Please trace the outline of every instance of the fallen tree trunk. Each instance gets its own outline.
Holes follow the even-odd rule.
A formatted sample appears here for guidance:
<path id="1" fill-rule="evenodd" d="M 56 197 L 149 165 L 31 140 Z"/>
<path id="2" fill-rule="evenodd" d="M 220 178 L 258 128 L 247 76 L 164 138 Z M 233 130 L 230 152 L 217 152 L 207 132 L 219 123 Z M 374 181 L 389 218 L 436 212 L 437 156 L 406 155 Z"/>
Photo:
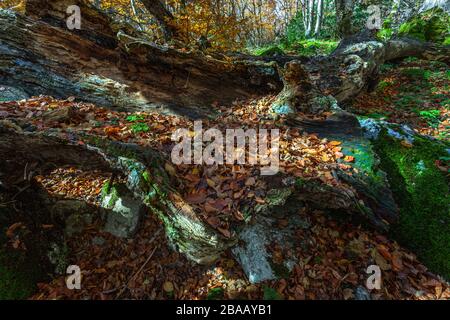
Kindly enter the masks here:
<path id="1" fill-rule="evenodd" d="M 126 186 L 136 199 L 143 203 L 163 221 L 167 235 L 175 247 L 190 259 L 198 263 L 210 263 L 216 260 L 222 252 L 236 243 L 236 237 L 226 238 L 200 219 L 189 205 L 171 185 L 170 180 L 164 169 L 164 160 L 160 154 L 149 148 L 143 148 L 137 145 L 115 142 L 91 136 L 71 136 L 69 141 L 64 137 L 56 137 L 44 132 L 37 134 L 25 133 L 8 122 L 0 124 L 0 152 L 2 156 L 0 171 L 1 186 L 7 189 L 24 180 L 24 169 L 32 164 L 34 173 L 43 175 L 53 169 L 69 165 L 85 169 L 100 169 L 120 173 L 126 177 Z M 80 145 L 78 141 L 83 141 L 86 145 Z"/>
<path id="2" fill-rule="evenodd" d="M 304 63 L 295 60 L 287 63 L 283 71 L 284 88 L 274 105 L 274 109 L 281 109 L 293 114 L 297 111 L 310 112 L 327 111 L 331 110 L 333 105 L 327 97 L 333 97 L 338 104 L 343 103 L 354 97 L 366 89 L 376 86 L 380 67 L 385 62 L 411 56 L 424 59 L 442 61 L 450 64 L 450 46 L 441 46 L 409 38 L 398 38 L 383 42 L 376 39 L 374 35 L 367 31 L 342 40 L 337 49 L 330 56 L 314 58 Z"/>
<path id="3" fill-rule="evenodd" d="M 130 110 L 155 109 L 195 117 L 205 116 L 212 113 L 211 103 L 226 104 L 236 99 L 261 95 L 281 88 L 281 82 L 278 76 L 275 65 L 262 62 L 228 61 L 221 61 L 201 53 L 186 53 L 167 47 L 158 46 L 146 41 L 125 36 L 120 32 L 118 37 L 109 25 L 108 18 L 89 6 L 83 1 L 75 1 L 81 8 L 82 29 L 70 31 L 66 28 L 65 13 L 67 6 L 74 1 L 62 1 L 46 2 L 41 6 L 42 1 L 29 1 L 28 12 L 30 18 L 8 11 L 0 11 L 0 84 L 20 88 L 30 95 L 46 94 L 61 98 L 72 96 L 84 101 L 91 102 L 107 107 L 121 107 Z"/>

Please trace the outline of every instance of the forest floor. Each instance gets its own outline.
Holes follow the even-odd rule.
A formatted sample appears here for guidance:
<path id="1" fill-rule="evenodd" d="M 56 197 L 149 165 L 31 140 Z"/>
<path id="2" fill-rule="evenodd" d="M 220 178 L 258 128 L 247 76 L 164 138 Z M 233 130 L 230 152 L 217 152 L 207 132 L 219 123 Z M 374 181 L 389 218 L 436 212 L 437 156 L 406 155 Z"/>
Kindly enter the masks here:
<path id="1" fill-rule="evenodd" d="M 383 269 L 382 290 L 370 292 L 373 299 L 450 299 L 450 289 L 447 283 L 432 273 L 409 251 L 380 234 L 312 209 L 305 208 L 297 213 L 308 223 L 295 232 L 299 246 L 288 253 L 281 244 L 273 243 L 270 249 L 275 260 L 293 254 L 298 262 L 291 273 L 285 275 L 284 279 L 253 285 L 247 280 L 241 268 L 228 251 L 215 265 L 207 267 L 195 265 L 169 247 L 161 222 L 149 213 L 133 239 L 118 239 L 102 231 L 102 227 L 96 220 L 83 232 L 68 239 L 70 251 L 69 262 L 80 266 L 83 277 L 81 290 L 67 290 L 64 276 L 59 276 L 49 283 L 40 283 L 38 291 L 32 299 L 260 299 L 347 299 L 362 298 L 366 293 L 367 267 L 375 263 Z M 193 123 L 181 117 L 151 113 L 127 113 L 108 110 L 93 105 L 74 102 L 71 98 L 63 101 L 44 96 L 24 101 L 0 104 L 0 122 L 24 119 L 30 124 L 30 131 L 46 131 L 70 139 L 72 133 L 82 132 L 124 142 L 131 142 L 154 148 L 165 154 L 169 154 L 172 146 L 171 135 L 176 128 L 192 128 Z M 441 139 L 448 137 L 449 71 L 444 66 L 410 59 L 395 67 L 388 65 L 384 67 L 381 81 L 375 91 L 358 97 L 350 108 L 359 115 L 384 118 L 389 121 L 408 124 L 420 133 L 432 135 Z M 248 166 L 224 166 L 219 169 L 202 166 L 172 165 L 167 163 L 165 168 L 186 200 L 192 205 L 205 221 L 225 236 L 229 236 L 230 226 L 243 220 L 240 208 L 243 201 L 259 201 L 265 187 L 256 170 Z M 216 126 L 220 128 L 239 126 L 256 127 L 263 123 L 268 127 L 280 128 L 281 134 L 281 171 L 306 179 L 319 179 L 333 186 L 337 183 L 330 171 L 338 164 L 343 169 L 350 168 L 354 158 L 341 153 L 340 141 L 331 141 L 284 126 L 283 119 L 274 122 L 268 115 L 273 95 L 257 101 L 237 101 L 232 108 L 216 106 L 222 111 L 218 119 L 203 122 L 204 128 Z M 106 172 L 84 172 L 77 168 L 61 167 L 48 174 L 34 177 L 34 182 L 55 197 L 84 200 L 94 205 L 99 205 L 103 185 L 111 178 Z M 43 113 L 70 108 L 71 117 L 51 122 L 44 120 Z M 5 231 L 12 240 L 6 244 L 20 250 L 25 249 L 17 243 L 14 227 Z M 337 164 L 338 159 L 343 159 L 344 163 Z M 280 219 L 280 225 L 288 222 Z M 45 226 L 49 231 L 53 226 Z"/>
<path id="2" fill-rule="evenodd" d="M 408 58 L 396 65 L 392 64 L 383 65 L 379 83 L 374 91 L 370 93 L 365 93 L 356 98 L 350 108 L 355 114 L 384 120 L 395 123 L 406 124 L 418 133 L 432 136 L 438 139 L 450 139 L 450 70 L 446 64 L 440 62 L 419 60 L 415 58 Z"/>

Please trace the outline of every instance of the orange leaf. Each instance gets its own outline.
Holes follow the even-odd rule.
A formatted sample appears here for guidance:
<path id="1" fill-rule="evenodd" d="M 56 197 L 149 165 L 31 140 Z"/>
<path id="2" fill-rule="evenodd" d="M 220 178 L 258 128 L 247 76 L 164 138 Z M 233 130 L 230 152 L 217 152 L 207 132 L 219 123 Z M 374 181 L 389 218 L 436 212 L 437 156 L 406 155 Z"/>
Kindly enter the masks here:
<path id="1" fill-rule="evenodd" d="M 345 156 L 344 161 L 347 162 L 354 162 L 355 158 L 352 156 Z"/>

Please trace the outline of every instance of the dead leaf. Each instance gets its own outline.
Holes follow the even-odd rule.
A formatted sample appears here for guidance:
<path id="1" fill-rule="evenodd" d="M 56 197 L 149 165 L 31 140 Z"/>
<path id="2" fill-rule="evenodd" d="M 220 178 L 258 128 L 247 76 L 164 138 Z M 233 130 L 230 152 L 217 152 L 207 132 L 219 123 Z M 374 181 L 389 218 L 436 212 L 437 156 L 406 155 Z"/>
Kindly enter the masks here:
<path id="1" fill-rule="evenodd" d="M 352 156 L 345 156 L 344 161 L 347 162 L 354 162 L 355 158 Z"/>
<path id="2" fill-rule="evenodd" d="M 170 164 L 169 163 L 165 163 L 165 169 L 170 176 L 176 176 L 176 171 L 174 167 Z"/>

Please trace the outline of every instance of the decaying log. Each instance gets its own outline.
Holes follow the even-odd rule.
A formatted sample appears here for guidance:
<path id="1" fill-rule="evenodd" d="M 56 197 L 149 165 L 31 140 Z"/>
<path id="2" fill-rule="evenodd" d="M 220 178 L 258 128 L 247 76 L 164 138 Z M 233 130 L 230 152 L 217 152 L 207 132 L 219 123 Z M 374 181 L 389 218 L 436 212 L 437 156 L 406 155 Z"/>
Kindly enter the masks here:
<path id="1" fill-rule="evenodd" d="M 313 112 L 320 110 L 330 110 L 333 104 L 327 103 L 327 97 L 331 96 L 339 103 L 345 102 L 354 97 L 371 85 L 376 85 L 379 69 L 384 62 L 411 56 L 431 60 L 435 60 L 450 63 L 450 46 L 442 46 L 409 38 L 395 38 L 386 42 L 378 41 L 372 33 L 366 31 L 343 40 L 331 55 L 315 57 L 304 63 L 293 60 L 285 65 L 284 88 L 273 106 L 286 105 L 285 110 Z"/>
<path id="2" fill-rule="evenodd" d="M 168 238 L 174 246 L 192 260 L 198 263 L 210 263 L 216 260 L 222 252 L 237 242 L 235 238 L 227 238 L 202 221 L 171 185 L 170 180 L 164 169 L 164 160 L 158 153 L 151 149 L 132 144 L 119 143 L 88 136 L 77 137 L 73 136 L 69 138 L 52 136 L 51 133 L 25 133 L 15 128 L 0 123 L 0 152 L 2 159 L 0 166 L 0 176 L 1 186 L 5 188 L 23 180 L 24 170 L 28 164 L 32 164 L 35 172 L 42 174 L 59 167 L 70 165 L 85 169 L 105 169 L 123 174 L 126 178 L 126 185 L 136 199 L 142 201 L 150 210 L 154 214 L 158 215 L 164 224 Z M 78 145 L 79 138 L 85 141 L 86 145 Z"/>
<path id="3" fill-rule="evenodd" d="M 108 24 L 108 18 L 89 6 L 83 1 L 71 1 L 59 0 L 46 3 L 41 9 L 30 0 L 28 17 L 9 11 L 0 11 L 0 84 L 20 88 L 30 95 L 46 94 L 61 98 L 73 96 L 78 99 L 107 107 L 121 107 L 130 110 L 156 109 L 162 112 L 170 112 L 195 117 L 212 114 L 211 103 L 225 104 L 239 98 L 255 96 L 281 89 L 281 83 L 274 63 L 218 60 L 200 52 L 194 53 L 184 52 L 167 47 L 161 47 L 142 40 L 121 42 Z M 80 5 L 82 20 L 81 30 L 69 30 L 66 25 L 65 12 L 69 3 Z"/>

